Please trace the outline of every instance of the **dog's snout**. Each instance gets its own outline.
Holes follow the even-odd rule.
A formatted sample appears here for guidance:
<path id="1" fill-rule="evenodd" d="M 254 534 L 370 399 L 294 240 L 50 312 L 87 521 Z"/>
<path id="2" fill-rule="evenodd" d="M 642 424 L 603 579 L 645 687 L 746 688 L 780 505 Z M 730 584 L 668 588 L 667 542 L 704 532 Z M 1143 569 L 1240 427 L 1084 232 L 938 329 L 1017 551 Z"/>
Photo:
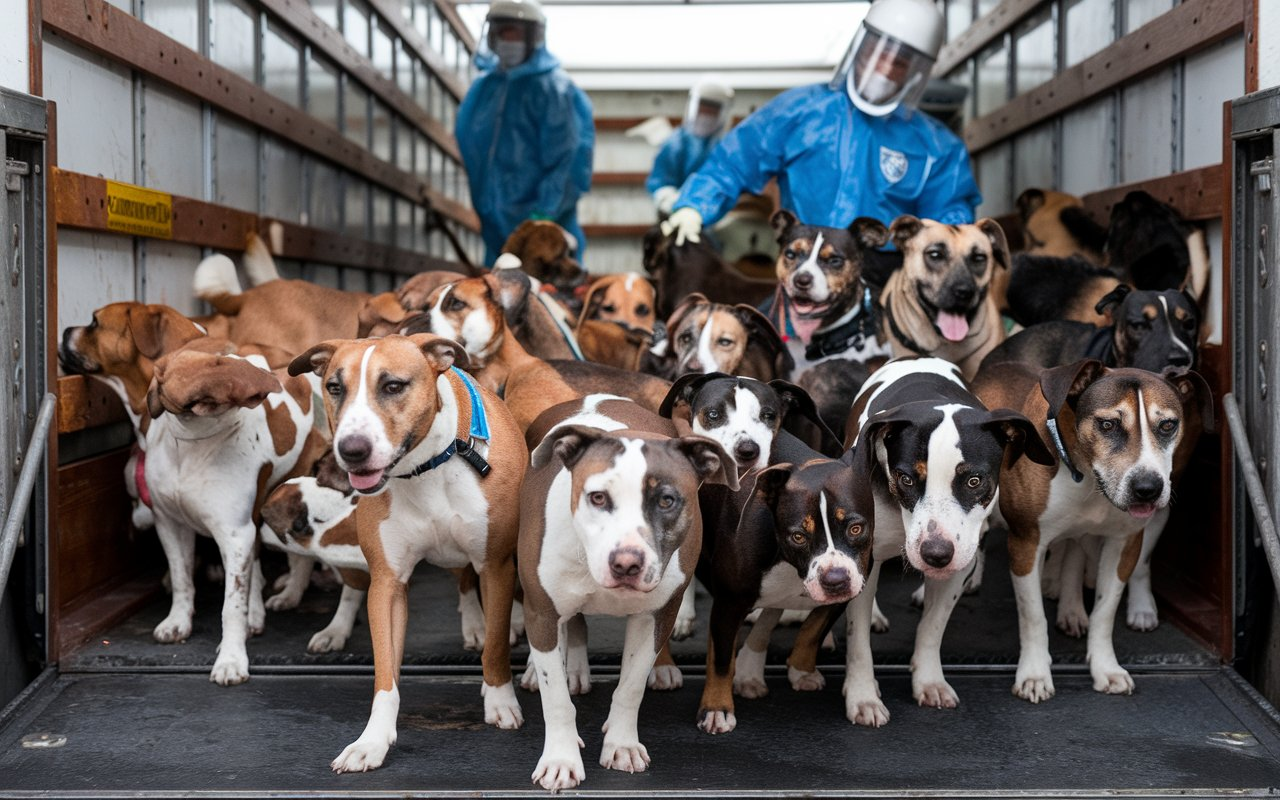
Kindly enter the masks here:
<path id="1" fill-rule="evenodd" d="M 1144 472 L 1137 475 L 1131 480 L 1130 487 L 1131 496 L 1138 502 L 1149 503 L 1154 502 L 1160 498 L 1164 489 L 1164 481 L 1161 476 L 1153 472 Z"/>
<path id="2" fill-rule="evenodd" d="M 835 595 L 847 593 L 851 580 L 850 571 L 845 567 L 832 567 L 820 575 L 819 582 L 822 588 L 829 594 Z"/>
<path id="3" fill-rule="evenodd" d="M 976 286 L 967 282 L 956 285 L 951 288 L 951 296 L 955 307 L 966 307 L 972 302 L 977 293 Z"/>
<path id="4" fill-rule="evenodd" d="M 644 567 L 645 559 L 644 554 L 640 549 L 629 547 L 615 549 L 610 555 L 609 562 L 610 569 L 614 577 L 618 579 L 635 578 L 640 574 Z"/>
<path id="5" fill-rule="evenodd" d="M 793 280 L 793 284 L 796 288 L 803 289 L 808 289 L 812 287 L 814 283 L 814 279 L 812 274 L 806 271 L 802 271 L 795 274 Z"/>
<path id="6" fill-rule="evenodd" d="M 735 458 L 741 462 L 746 463 L 753 463 L 758 457 L 760 453 L 760 448 L 758 444 L 751 440 L 745 440 L 737 443 L 734 449 Z"/>
<path id="7" fill-rule="evenodd" d="M 1173 366 L 1189 367 L 1193 363 L 1189 352 L 1180 349 L 1172 352 L 1168 355 L 1167 360 L 1168 365 Z"/>
<path id="8" fill-rule="evenodd" d="M 949 540 L 939 537 L 933 537 L 925 540 L 920 547 L 920 555 L 923 561 L 931 567 L 940 568 L 946 567 L 951 561 L 954 554 L 954 544 Z"/>
<path id="9" fill-rule="evenodd" d="M 372 442 L 366 436 L 352 435 L 343 438 L 338 444 L 337 450 L 342 459 L 350 464 L 359 464 L 367 460 L 372 451 Z"/>

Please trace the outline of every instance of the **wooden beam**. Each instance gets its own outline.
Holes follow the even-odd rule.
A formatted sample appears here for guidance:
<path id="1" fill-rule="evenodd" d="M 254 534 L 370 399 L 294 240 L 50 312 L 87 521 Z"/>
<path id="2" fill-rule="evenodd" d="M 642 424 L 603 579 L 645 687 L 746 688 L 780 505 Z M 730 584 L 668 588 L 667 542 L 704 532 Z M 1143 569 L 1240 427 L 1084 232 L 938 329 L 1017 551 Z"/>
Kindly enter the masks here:
<path id="1" fill-rule="evenodd" d="M 67 375 L 58 377 L 56 390 L 58 399 L 57 420 L 57 433 L 62 434 L 69 433 L 112 423 L 128 421 L 128 417 L 117 394 L 99 381 L 83 375 Z"/>
<path id="2" fill-rule="evenodd" d="M 1022 19 L 1040 7 L 1047 4 L 1046 0 L 1003 0 L 991 11 L 972 23 L 969 27 L 941 49 L 933 71 L 934 75 L 944 77 L 965 61 L 977 54 L 1003 35 Z"/>
<path id="3" fill-rule="evenodd" d="M 275 255 L 296 260 L 385 271 L 407 276 L 426 270 L 438 269 L 465 272 L 463 265 L 423 254 L 346 236 L 330 231 L 272 219 L 231 208 L 180 196 L 173 196 L 172 240 L 221 250 L 242 251 L 248 232 L 256 232 L 265 239 L 273 223 L 281 224 L 284 234 L 281 250 Z M 52 175 L 54 219 L 58 225 L 95 231 L 117 233 L 107 227 L 106 182 L 103 178 L 55 169 Z"/>
<path id="4" fill-rule="evenodd" d="M 416 203 L 427 202 L 473 231 L 479 231 L 478 220 L 462 207 L 413 174 L 403 172 L 394 165 L 381 160 L 325 122 L 307 114 L 229 70 L 174 41 L 103 0 L 43 0 L 44 23 L 73 42 L 162 81 L 365 178 Z"/>
<path id="5" fill-rule="evenodd" d="M 1113 206 L 1122 200 L 1127 193 L 1134 190 L 1143 190 L 1177 210 L 1182 217 L 1192 220 L 1208 220 L 1222 218 L 1226 207 L 1223 191 L 1223 168 L 1220 163 L 1159 178 L 1131 183 L 1088 194 L 1083 197 L 1085 209 L 1097 220 L 1108 221 Z"/>
<path id="6" fill-rule="evenodd" d="M 643 186 L 648 178 L 649 173 L 643 172 L 595 172 L 591 177 L 592 185 L 596 187 L 605 186 Z"/>
<path id="7" fill-rule="evenodd" d="M 1008 140 L 1019 132 L 1058 115 L 1154 70 L 1209 46 L 1240 31 L 1245 21 L 1241 0 L 1187 0 L 1082 62 L 1064 71 L 1045 83 L 1015 98 L 995 111 L 972 121 L 965 127 L 964 139 L 972 155 Z"/>
<path id="8" fill-rule="evenodd" d="M 394 0 L 370 0 L 371 5 L 384 20 L 394 28 L 398 36 L 405 40 L 419 57 L 423 58 L 437 78 L 442 82 L 455 99 L 460 100 L 465 96 L 467 84 L 457 73 L 452 65 L 448 65 L 441 54 L 435 51 L 403 15 L 399 3 Z"/>
<path id="9" fill-rule="evenodd" d="M 594 237 L 641 237 L 652 228 L 653 224 L 587 224 L 582 226 L 584 234 L 589 238 Z"/>
<path id="10" fill-rule="evenodd" d="M 450 25 L 469 52 L 473 55 L 477 50 L 478 43 L 458 14 L 454 3 L 449 0 L 434 0 L 435 5 L 443 17 Z"/>

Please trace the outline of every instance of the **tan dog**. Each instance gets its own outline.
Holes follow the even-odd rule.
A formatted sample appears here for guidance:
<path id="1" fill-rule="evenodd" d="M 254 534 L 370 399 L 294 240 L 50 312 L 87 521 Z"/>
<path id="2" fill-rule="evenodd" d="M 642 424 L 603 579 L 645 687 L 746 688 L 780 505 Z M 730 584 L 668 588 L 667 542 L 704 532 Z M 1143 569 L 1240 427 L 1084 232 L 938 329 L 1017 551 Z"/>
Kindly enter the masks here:
<path id="1" fill-rule="evenodd" d="M 552 285 L 562 295 L 570 297 L 588 276 L 574 257 L 578 244 L 572 235 L 556 223 L 544 220 L 526 220 L 511 233 L 502 248 L 502 253 L 511 255 L 519 259 L 521 269 L 540 282 Z"/>
<path id="2" fill-rule="evenodd" d="M 712 302 L 702 294 L 693 293 L 684 300 L 667 321 L 668 355 L 674 360 L 673 375 L 678 377 L 687 373 L 705 373 L 720 372 L 766 381 L 790 378 L 795 362 L 772 323 L 754 307 L 745 304 L 729 305 Z"/>
<path id="3" fill-rule="evenodd" d="M 331 763 L 336 772 L 364 771 L 379 767 L 396 738 L 400 673 L 408 615 L 406 585 L 417 563 L 424 559 L 449 569 L 472 565 L 480 575 L 486 620 L 482 689 L 486 722 L 511 730 L 524 722 L 511 678 L 509 627 L 516 575 L 515 557 L 520 511 L 512 500 L 520 490 L 529 456 L 522 434 L 505 403 L 453 366 L 467 364 L 466 352 L 457 343 L 431 335 L 391 336 L 376 340 L 326 341 L 294 359 L 290 373 L 314 372 L 322 376 L 336 457 L 361 497 L 355 508 L 358 540 L 370 570 L 368 615 L 375 660 L 375 697 L 365 731 Z"/>
<path id="4" fill-rule="evenodd" d="M 891 345 L 894 357 L 929 354 L 958 364 L 966 380 L 974 377 L 984 356 L 1004 340 L 1004 331 L 1000 314 L 988 291 L 995 271 L 1009 269 L 1009 251 L 1003 231 L 996 221 L 986 217 L 971 225 L 949 225 L 905 215 L 895 220 L 889 231 L 903 258 L 903 265 L 891 274 L 879 298 L 881 313 L 881 339 Z"/>
<path id="5" fill-rule="evenodd" d="M 652 283 L 640 276 L 632 273 L 603 276 L 592 282 L 585 297 L 582 312 L 578 321 L 579 328 L 585 320 L 598 320 L 618 323 L 627 329 L 652 333 L 656 322 L 655 308 L 656 291 Z"/>

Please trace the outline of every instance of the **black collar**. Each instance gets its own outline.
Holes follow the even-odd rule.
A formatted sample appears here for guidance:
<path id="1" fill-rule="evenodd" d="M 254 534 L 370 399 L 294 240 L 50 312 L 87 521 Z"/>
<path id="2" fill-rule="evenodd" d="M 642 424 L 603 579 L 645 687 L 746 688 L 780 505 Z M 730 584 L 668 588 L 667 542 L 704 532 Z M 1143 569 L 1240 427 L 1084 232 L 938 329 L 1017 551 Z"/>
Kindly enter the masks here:
<path id="1" fill-rule="evenodd" d="M 412 478 L 439 467 L 455 455 L 462 457 L 469 465 L 473 467 L 482 478 L 487 476 L 491 470 L 491 466 L 487 462 L 474 448 L 474 440 L 469 438 L 465 442 L 462 438 L 457 438 L 447 446 L 444 451 L 420 465 L 410 472 L 396 477 L 405 479 Z"/>
<path id="2" fill-rule="evenodd" d="M 860 349 L 863 341 L 874 336 L 875 325 L 872 312 L 870 290 L 864 287 L 863 301 L 861 306 L 854 315 L 845 322 L 832 329 L 816 332 L 805 350 L 805 358 L 809 361 L 815 361 L 825 357 L 843 353 L 852 347 Z"/>
<path id="3" fill-rule="evenodd" d="M 1046 422 L 1047 428 L 1054 443 L 1064 466 L 1068 469 L 1074 482 L 1081 483 L 1084 476 L 1072 463 L 1059 432 L 1055 412 L 1051 410 Z"/>
<path id="4" fill-rule="evenodd" d="M 896 340 L 905 347 L 918 355 L 924 356 L 928 354 L 926 350 L 917 343 L 907 334 L 899 328 L 894 317 L 891 306 L 891 298 L 886 295 L 884 306 L 884 315 L 888 323 L 890 331 Z"/>

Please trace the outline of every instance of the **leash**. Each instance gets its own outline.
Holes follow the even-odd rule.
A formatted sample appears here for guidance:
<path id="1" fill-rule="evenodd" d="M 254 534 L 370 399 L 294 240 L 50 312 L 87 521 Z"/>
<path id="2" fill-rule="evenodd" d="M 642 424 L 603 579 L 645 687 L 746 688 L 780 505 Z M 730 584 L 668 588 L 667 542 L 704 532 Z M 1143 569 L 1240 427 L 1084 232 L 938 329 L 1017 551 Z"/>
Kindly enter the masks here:
<path id="1" fill-rule="evenodd" d="M 470 404 L 469 422 L 464 426 L 460 417 L 460 428 L 458 436 L 441 452 L 410 472 L 396 477 L 406 479 L 416 477 L 440 466 L 456 455 L 464 459 L 483 479 L 491 472 L 491 466 L 475 449 L 476 439 L 489 441 L 490 435 L 487 419 L 479 392 L 472 379 L 464 372 L 455 367 L 451 367 L 450 382 L 460 381 L 467 390 Z"/>
<path id="2" fill-rule="evenodd" d="M 549 295 L 546 289 L 539 289 L 536 285 L 536 281 L 530 277 L 530 282 L 535 285 L 531 287 L 535 296 L 547 311 L 557 329 L 569 348 L 575 360 L 582 361 L 586 360 L 575 337 L 568 326 L 567 320 L 561 318 L 562 310 L 556 307 L 559 302 Z"/>
<path id="3" fill-rule="evenodd" d="M 1079 483 L 1083 481 L 1083 475 L 1074 465 L 1068 455 L 1058 428 L 1058 424 L 1054 412 L 1051 411 L 1046 421 L 1047 428 L 1063 463 L 1069 471 L 1074 482 Z"/>

